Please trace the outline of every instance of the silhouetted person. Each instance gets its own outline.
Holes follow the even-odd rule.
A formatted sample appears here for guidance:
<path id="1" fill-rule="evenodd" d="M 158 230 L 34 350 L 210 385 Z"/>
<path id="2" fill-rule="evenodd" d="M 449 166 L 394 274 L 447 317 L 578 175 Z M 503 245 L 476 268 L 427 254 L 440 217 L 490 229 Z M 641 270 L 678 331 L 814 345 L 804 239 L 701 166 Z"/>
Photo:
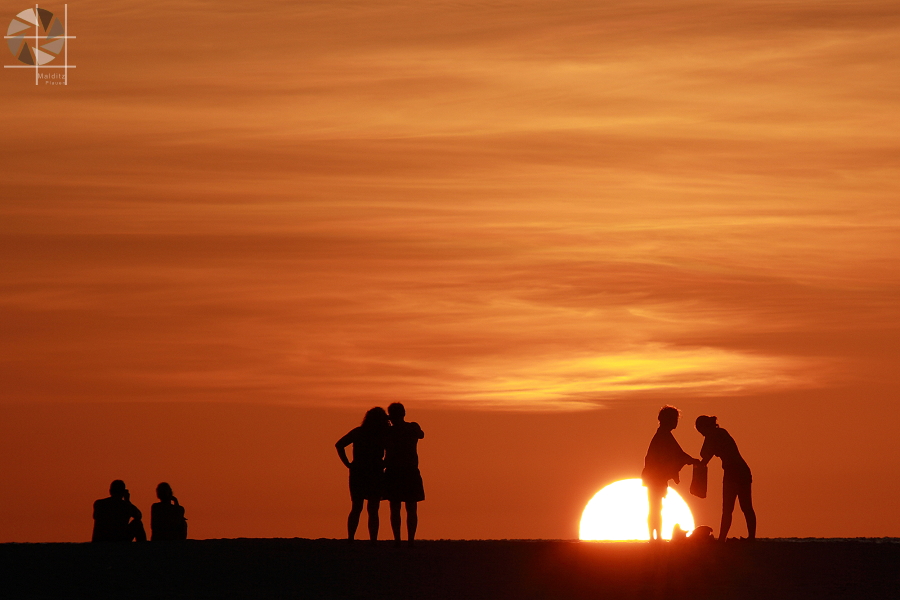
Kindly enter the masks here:
<path id="1" fill-rule="evenodd" d="M 642 474 L 643 485 L 647 487 L 649 504 L 648 527 L 650 540 L 654 541 L 654 532 L 658 533 L 656 540 L 663 540 L 662 523 L 662 502 L 667 493 L 669 479 L 679 484 L 679 472 L 685 464 L 695 464 L 700 462 L 684 452 L 671 433 L 677 426 L 680 415 L 678 409 L 672 406 L 665 406 L 658 412 L 659 427 L 651 441 L 645 460 L 645 464 Z"/>
<path id="2" fill-rule="evenodd" d="M 123 542 L 138 541 L 146 541 L 146 535 L 142 521 L 142 513 L 130 500 L 130 493 L 122 480 L 116 480 L 111 483 L 109 491 L 110 497 L 94 501 L 93 510 L 94 527 L 92 537 L 92 542 L 119 541 Z"/>
<path id="3" fill-rule="evenodd" d="M 388 434 L 385 457 L 385 472 L 386 496 L 390 504 L 390 520 L 395 542 L 398 546 L 401 541 L 401 503 L 405 504 L 407 515 L 407 530 L 409 545 L 414 543 L 418 520 L 417 515 L 417 503 L 425 499 L 424 486 L 418 466 L 417 444 L 419 440 L 424 438 L 424 433 L 418 423 L 405 421 L 405 407 L 399 403 L 393 403 L 388 408 L 388 414 L 391 424 Z"/>
<path id="4" fill-rule="evenodd" d="M 187 522 L 184 509 L 173 494 L 170 484 L 163 482 L 156 487 L 156 495 L 160 501 L 151 505 L 151 541 L 187 540 Z"/>
<path id="5" fill-rule="evenodd" d="M 700 452 L 702 464 L 706 465 L 714 456 L 720 456 L 724 473 L 723 478 L 722 514 L 719 537 L 719 541 L 725 541 L 731 525 L 735 501 L 737 499 L 744 514 L 748 531 L 748 539 L 755 539 L 756 531 L 756 516 L 752 504 L 752 475 L 749 467 L 742 457 L 735 442 L 728 432 L 717 424 L 717 416 L 699 416 L 695 422 L 696 429 L 703 435 L 705 439 Z"/>
<path id="6" fill-rule="evenodd" d="M 353 541 L 358 525 L 364 502 L 367 502 L 369 540 L 376 541 L 379 528 L 379 508 L 384 492 L 384 461 L 386 438 L 389 425 L 387 414 L 383 408 L 376 407 L 367 411 L 361 425 L 350 431 L 335 444 L 340 459 L 349 470 L 349 482 L 351 501 L 351 510 L 347 520 L 348 540 Z M 346 446 L 353 444 L 353 462 L 349 460 L 346 453 Z"/>

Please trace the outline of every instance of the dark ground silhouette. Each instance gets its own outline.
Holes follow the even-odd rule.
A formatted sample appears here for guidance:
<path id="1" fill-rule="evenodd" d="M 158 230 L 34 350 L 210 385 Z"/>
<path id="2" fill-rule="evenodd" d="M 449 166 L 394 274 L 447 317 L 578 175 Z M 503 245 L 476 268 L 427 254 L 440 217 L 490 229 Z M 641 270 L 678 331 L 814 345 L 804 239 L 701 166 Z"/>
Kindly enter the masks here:
<path id="1" fill-rule="evenodd" d="M 807 541 L 759 540 L 755 543 L 659 544 L 632 542 L 605 543 L 561 541 L 418 541 L 416 548 L 395 548 L 391 541 L 353 546 L 342 540 L 271 539 L 193 540 L 171 544 L 0 544 L 0 573 L 5 597 L 18 599 L 45 598 L 143 599 L 148 598 L 265 598 L 504 599 L 587 599 L 608 598 L 646 599 L 866 599 L 895 598 L 900 585 L 900 541 Z"/>

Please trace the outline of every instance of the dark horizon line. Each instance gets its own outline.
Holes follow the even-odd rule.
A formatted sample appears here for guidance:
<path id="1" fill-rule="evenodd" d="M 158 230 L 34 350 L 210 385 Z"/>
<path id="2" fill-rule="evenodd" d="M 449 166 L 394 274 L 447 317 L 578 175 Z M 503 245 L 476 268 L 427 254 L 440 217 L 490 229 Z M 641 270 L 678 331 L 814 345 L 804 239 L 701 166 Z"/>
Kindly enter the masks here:
<path id="1" fill-rule="evenodd" d="M 582 540 L 575 538 L 566 539 L 562 538 L 462 538 L 458 539 L 446 538 L 431 539 L 425 538 L 417 538 L 415 543 L 422 542 L 430 543 L 445 542 L 451 543 L 468 542 L 542 543 L 574 543 L 629 544 L 648 544 L 648 540 Z M 771 543 L 818 543 L 841 542 L 876 543 L 900 543 L 900 537 L 882 536 L 884 537 L 778 537 L 774 538 L 758 537 L 754 542 Z M 163 542 L 164 546 L 173 543 L 196 542 L 255 541 L 294 541 L 347 543 L 346 538 L 263 537 L 236 537 L 234 538 L 210 538 L 181 540 L 172 542 Z M 75 544 L 93 544 L 90 540 L 76 542 L 0 542 L 0 545 Z M 356 545 L 367 548 L 372 542 L 368 540 L 359 540 Z M 393 544 L 393 540 L 385 538 L 376 541 L 386 544 Z M 718 542 L 708 542 L 712 546 L 722 545 Z M 145 544 L 152 546 L 160 545 L 160 542 Z M 672 543 L 670 539 L 664 542 Z"/>

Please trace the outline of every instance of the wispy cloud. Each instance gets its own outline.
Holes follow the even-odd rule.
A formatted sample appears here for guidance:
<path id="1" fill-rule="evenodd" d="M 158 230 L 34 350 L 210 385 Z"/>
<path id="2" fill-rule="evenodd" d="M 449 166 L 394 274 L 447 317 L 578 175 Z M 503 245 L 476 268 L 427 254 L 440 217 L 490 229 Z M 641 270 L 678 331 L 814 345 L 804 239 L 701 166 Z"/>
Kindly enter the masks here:
<path id="1" fill-rule="evenodd" d="M 4 311 L 0 371 L 8 399 L 190 399 L 327 404 L 407 399 L 476 407 L 574 409 L 645 395 L 740 394 L 764 388 L 823 385 L 859 352 L 850 337 L 897 329 L 897 119 L 900 12 L 880 3 L 431 2 L 222 4 L 115 3 L 71 8 L 78 67 L 65 91 L 32 90 L 12 77 L 3 77 L 5 154 L 0 180 L 6 198 L 0 208 L 0 305 Z"/>

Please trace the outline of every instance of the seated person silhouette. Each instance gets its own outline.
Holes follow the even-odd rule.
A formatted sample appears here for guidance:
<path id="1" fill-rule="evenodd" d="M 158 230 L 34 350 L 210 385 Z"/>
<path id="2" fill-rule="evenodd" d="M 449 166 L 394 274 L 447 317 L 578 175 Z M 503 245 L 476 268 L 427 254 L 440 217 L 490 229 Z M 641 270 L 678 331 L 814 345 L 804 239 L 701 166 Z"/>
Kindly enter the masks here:
<path id="1" fill-rule="evenodd" d="M 157 486 L 156 491 L 157 496 L 160 501 L 151 505 L 151 541 L 187 540 L 187 521 L 184 515 L 185 511 L 173 494 L 171 486 L 167 482 L 162 482 Z"/>
<path id="2" fill-rule="evenodd" d="M 669 479 L 679 483 L 679 472 L 685 464 L 698 464 L 698 460 L 685 453 L 673 436 L 672 432 L 677 426 L 680 415 L 678 409 L 672 406 L 665 406 L 658 413 L 659 426 L 651 442 L 645 457 L 645 466 L 642 472 L 642 483 L 647 488 L 649 504 L 648 525 L 650 541 L 663 540 L 662 521 L 662 502 L 667 494 Z M 654 539 L 654 531 L 658 537 Z"/>
<path id="3" fill-rule="evenodd" d="M 385 496 L 389 500 L 391 525 L 396 545 L 401 544 L 401 505 L 406 505 L 408 544 L 413 545 L 417 528 L 417 503 L 425 499 L 423 482 L 418 466 L 417 444 L 419 440 L 424 438 L 424 433 L 418 423 L 405 421 L 406 410 L 401 403 L 393 403 L 387 408 L 391 426 L 388 431 L 385 453 Z"/>
<path id="4" fill-rule="evenodd" d="M 717 417 L 703 415 L 696 418 L 695 427 L 705 438 L 700 452 L 702 464 L 706 465 L 715 455 L 721 458 L 724 473 L 723 478 L 722 514 L 720 527 L 719 540 L 725 541 L 732 522 L 735 500 L 738 500 L 746 521 L 749 541 L 755 539 L 757 522 L 752 502 L 752 474 L 748 465 L 741 455 L 734 440 L 726 430 L 717 424 Z"/>
<path id="5" fill-rule="evenodd" d="M 93 542 L 114 542 L 147 541 L 146 534 L 141 518 L 143 513 L 130 501 L 130 494 L 123 480 L 116 480 L 111 483 L 109 491 L 110 497 L 94 501 L 93 510 L 94 527 L 92 537 Z"/>

